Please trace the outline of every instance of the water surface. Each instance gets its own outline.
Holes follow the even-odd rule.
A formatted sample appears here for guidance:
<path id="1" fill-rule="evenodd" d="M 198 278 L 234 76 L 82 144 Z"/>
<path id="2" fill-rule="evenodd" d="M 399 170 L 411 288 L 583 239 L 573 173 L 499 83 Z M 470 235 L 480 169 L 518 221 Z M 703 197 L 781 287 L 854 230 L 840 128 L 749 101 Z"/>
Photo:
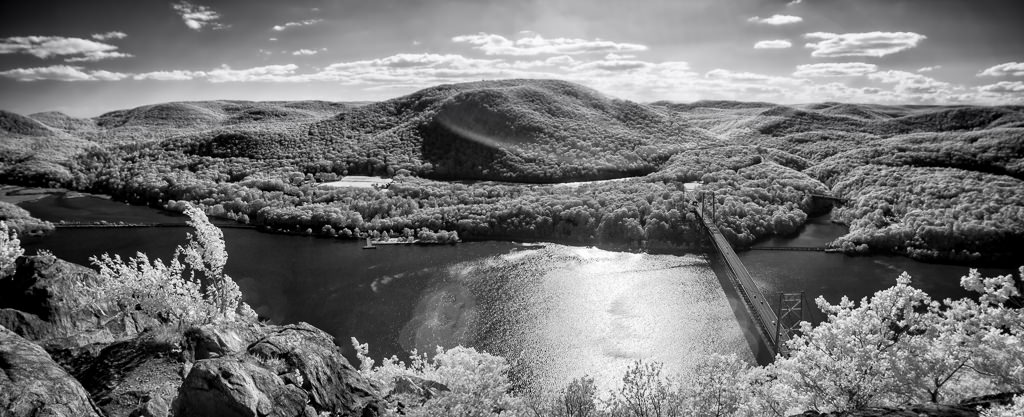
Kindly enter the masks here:
<path id="1" fill-rule="evenodd" d="M 607 251 L 593 248 L 556 245 L 523 245 L 510 242 L 475 242 L 449 246 L 382 246 L 375 250 L 362 250 L 360 242 L 261 233 L 250 229 L 224 229 L 229 259 L 226 270 L 239 284 L 246 299 L 260 315 L 279 323 L 306 321 L 334 335 L 350 358 L 354 355 L 348 340 L 353 337 L 370 344 L 371 354 L 378 358 L 415 350 L 432 351 L 437 346 L 466 345 L 504 356 L 514 364 L 514 380 L 535 387 L 558 387 L 582 375 L 592 375 L 603 389 L 615 387 L 628 365 L 638 359 L 662 361 L 667 372 L 686 374 L 704 354 L 732 353 L 751 360 L 751 351 L 717 278 L 703 255 L 657 255 Z M 130 256 L 139 250 L 164 259 L 184 240 L 188 228 L 62 229 L 47 238 L 26 242 L 27 249 L 45 248 L 70 261 L 87 264 L 89 256 L 107 252 Z M 168 222 L 185 220 L 158 211 L 90 197 L 64 198 L 55 196 L 22 205 L 35 215 L 53 221 L 61 219 L 84 221 L 129 219 L 140 222 Z"/>

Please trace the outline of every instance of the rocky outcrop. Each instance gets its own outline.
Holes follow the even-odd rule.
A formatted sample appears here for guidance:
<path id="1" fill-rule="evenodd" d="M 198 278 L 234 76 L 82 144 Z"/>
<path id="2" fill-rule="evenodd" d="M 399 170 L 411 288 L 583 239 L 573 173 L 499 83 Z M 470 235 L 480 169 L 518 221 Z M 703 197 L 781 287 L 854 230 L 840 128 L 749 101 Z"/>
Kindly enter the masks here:
<path id="1" fill-rule="evenodd" d="M 330 335 L 310 325 L 269 326 L 245 319 L 235 323 L 219 323 L 184 329 L 135 313 L 106 315 L 81 309 L 75 283 L 95 279 L 95 271 L 45 255 L 19 258 L 15 273 L 0 280 L 0 325 L 11 326 L 2 330 L 3 355 L 0 366 L 7 374 L 0 374 L 0 415 L 7 417 L 6 410 L 13 410 L 14 415 L 94 415 L 121 416 L 315 416 L 323 414 L 345 416 L 379 416 L 382 402 L 375 389 L 348 363 Z"/>
<path id="2" fill-rule="evenodd" d="M 168 405 L 174 401 L 188 363 L 181 347 L 181 333 L 171 327 L 148 332 L 136 338 L 108 345 L 96 352 L 81 348 L 78 366 L 70 369 L 73 375 L 81 382 L 97 405 L 109 416 L 127 416 L 139 409 L 148 409 L 151 414 L 165 408 L 164 417 L 169 413 Z"/>
<path id="3" fill-rule="evenodd" d="M 77 307 L 75 287 L 76 283 L 95 279 L 96 272 L 86 267 L 61 260 L 51 255 L 19 257 L 14 275 L 0 281 L 0 323 L 21 336 L 45 346 L 74 347 L 97 343 L 108 343 L 136 336 L 147 328 L 158 324 L 156 320 L 137 313 L 125 314 L 101 315 L 98 311 L 88 311 Z"/>
<path id="4" fill-rule="evenodd" d="M 332 336 L 306 323 L 300 323 L 295 325 L 282 326 L 270 331 L 267 335 L 249 347 L 248 352 L 252 355 L 263 360 L 281 364 L 282 369 L 277 369 L 279 374 L 295 372 L 302 378 L 302 386 L 310 393 L 310 402 L 316 409 L 346 415 L 372 415 L 377 413 L 379 406 L 368 381 L 357 372 L 342 355 L 341 350 L 334 344 Z"/>
<path id="5" fill-rule="evenodd" d="M 5 328 L 0 327 L 0 409 L 3 416 L 18 417 L 22 416 L 83 417 L 103 415 L 91 401 L 88 394 L 81 384 L 53 361 L 49 355 L 39 346 L 30 342 Z"/>
<path id="6" fill-rule="evenodd" d="M 237 351 L 238 341 L 246 339 L 237 330 L 209 327 L 188 331 L 188 339 L 196 349 L 195 356 L 198 360 L 192 368 L 178 394 L 177 415 L 212 416 L 256 415 L 291 416 L 317 415 L 324 412 L 333 415 L 356 416 L 375 416 L 380 413 L 381 403 L 369 383 L 344 358 L 330 335 L 308 324 L 301 323 L 296 325 L 263 327 L 261 336 L 244 351 Z"/>
<path id="7" fill-rule="evenodd" d="M 231 417 L 268 416 L 283 417 L 316 416 L 316 411 L 306 406 L 307 394 L 299 387 L 289 384 L 271 371 L 244 357 L 226 357 L 202 360 L 197 362 L 180 388 L 176 414 L 180 416 L 214 416 Z"/>

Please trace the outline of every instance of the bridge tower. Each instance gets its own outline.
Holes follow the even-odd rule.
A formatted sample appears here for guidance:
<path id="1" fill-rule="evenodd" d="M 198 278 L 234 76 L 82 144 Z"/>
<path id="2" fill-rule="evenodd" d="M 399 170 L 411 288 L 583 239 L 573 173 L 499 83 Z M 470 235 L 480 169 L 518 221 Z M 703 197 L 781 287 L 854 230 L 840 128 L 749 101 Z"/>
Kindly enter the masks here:
<path id="1" fill-rule="evenodd" d="M 714 191 L 701 191 L 700 198 L 700 204 L 701 214 L 705 216 L 710 213 L 711 222 L 717 224 L 717 199 Z"/>
<path id="2" fill-rule="evenodd" d="M 797 293 L 779 293 L 779 304 L 777 312 L 775 343 L 775 351 L 785 356 L 788 356 L 788 348 L 785 343 L 791 339 L 794 335 L 800 331 L 800 323 L 805 320 L 804 316 L 805 306 L 806 302 L 804 292 Z"/>

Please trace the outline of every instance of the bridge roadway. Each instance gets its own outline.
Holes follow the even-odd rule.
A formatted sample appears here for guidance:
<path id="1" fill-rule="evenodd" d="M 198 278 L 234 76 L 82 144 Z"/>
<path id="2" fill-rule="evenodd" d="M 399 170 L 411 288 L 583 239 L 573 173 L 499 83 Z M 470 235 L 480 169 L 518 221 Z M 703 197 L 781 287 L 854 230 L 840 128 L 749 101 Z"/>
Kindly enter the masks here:
<path id="1" fill-rule="evenodd" d="M 731 273 L 731 280 L 745 303 L 753 321 L 758 324 L 759 330 L 773 356 L 776 352 L 776 324 L 778 319 L 776 314 L 759 288 L 754 282 L 749 272 L 742 263 L 729 243 L 722 234 L 716 224 L 698 209 L 697 212 L 712 239 L 713 244 L 721 255 Z"/>

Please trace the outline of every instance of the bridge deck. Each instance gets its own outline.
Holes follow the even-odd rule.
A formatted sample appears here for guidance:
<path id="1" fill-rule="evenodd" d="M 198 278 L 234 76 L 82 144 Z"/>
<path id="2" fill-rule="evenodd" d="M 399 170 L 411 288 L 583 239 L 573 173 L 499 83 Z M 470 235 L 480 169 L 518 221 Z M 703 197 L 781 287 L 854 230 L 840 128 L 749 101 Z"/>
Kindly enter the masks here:
<path id="1" fill-rule="evenodd" d="M 762 334 L 769 343 L 769 348 L 774 350 L 776 346 L 776 329 L 777 315 L 753 280 L 749 272 L 742 263 L 715 223 L 698 210 L 698 214 L 709 233 L 715 246 L 721 254 L 732 274 L 732 280 L 738 292 L 744 300 L 753 319 L 758 325 Z"/>

